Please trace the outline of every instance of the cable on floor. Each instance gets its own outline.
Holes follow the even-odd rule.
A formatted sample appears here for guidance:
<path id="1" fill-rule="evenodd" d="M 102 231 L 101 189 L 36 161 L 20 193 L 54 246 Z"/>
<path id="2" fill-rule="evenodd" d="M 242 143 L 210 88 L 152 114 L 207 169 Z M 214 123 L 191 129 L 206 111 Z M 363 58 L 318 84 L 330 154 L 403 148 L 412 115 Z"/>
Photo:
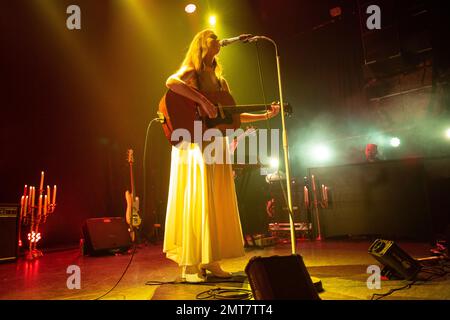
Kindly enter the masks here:
<path id="1" fill-rule="evenodd" d="M 136 251 L 137 246 L 134 243 L 134 247 L 129 261 L 126 267 L 121 276 L 114 286 L 107 292 L 99 297 L 98 297 L 93 300 L 100 300 L 114 290 L 121 281 L 125 275 L 129 268 L 129 266 L 130 266 Z"/>
<path id="2" fill-rule="evenodd" d="M 251 290 L 245 289 L 226 289 L 218 287 L 210 290 L 204 291 L 196 295 L 196 299 L 203 300 L 211 299 L 220 300 L 251 300 L 253 297 Z"/>
<path id="3" fill-rule="evenodd" d="M 405 285 L 401 287 L 389 290 L 389 291 L 383 294 L 373 294 L 370 300 L 379 300 L 392 294 L 395 292 L 411 288 L 413 285 L 431 281 L 445 276 L 450 274 L 450 270 L 445 270 L 445 268 L 449 268 L 448 263 L 442 263 L 442 265 L 433 266 L 429 267 L 422 267 L 421 273 L 431 274 L 428 278 L 422 280 L 416 279 Z"/>

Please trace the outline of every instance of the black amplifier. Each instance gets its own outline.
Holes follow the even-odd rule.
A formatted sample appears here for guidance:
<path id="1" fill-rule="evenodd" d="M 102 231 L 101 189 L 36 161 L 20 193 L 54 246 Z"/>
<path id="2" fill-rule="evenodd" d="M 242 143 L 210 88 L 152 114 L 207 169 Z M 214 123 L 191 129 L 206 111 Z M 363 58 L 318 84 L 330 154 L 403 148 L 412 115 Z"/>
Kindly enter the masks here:
<path id="1" fill-rule="evenodd" d="M 20 210 L 20 206 L 18 204 L 10 203 L 0 203 L 0 262 L 15 261 L 18 255 L 18 226 Z"/>

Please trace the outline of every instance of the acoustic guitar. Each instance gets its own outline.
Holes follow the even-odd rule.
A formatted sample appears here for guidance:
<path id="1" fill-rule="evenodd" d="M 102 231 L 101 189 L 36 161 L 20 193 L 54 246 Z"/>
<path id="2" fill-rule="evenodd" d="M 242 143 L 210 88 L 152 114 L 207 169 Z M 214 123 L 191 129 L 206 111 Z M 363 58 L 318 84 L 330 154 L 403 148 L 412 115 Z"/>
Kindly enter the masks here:
<path id="1" fill-rule="evenodd" d="M 225 136 L 227 134 L 226 130 L 231 129 L 236 130 L 241 126 L 240 117 L 240 113 L 263 111 L 271 108 L 263 104 L 243 105 L 236 105 L 234 99 L 230 93 L 226 91 L 208 92 L 201 92 L 204 96 L 216 106 L 218 110 L 218 116 L 213 119 L 209 118 L 199 105 L 194 101 L 176 93 L 169 89 L 159 103 L 159 112 L 163 115 L 165 120 L 162 125 L 166 137 L 171 145 L 176 146 L 182 141 L 191 142 L 196 142 L 195 128 L 194 124 L 196 120 L 201 122 L 200 138 L 202 138 L 204 133 L 207 129 L 216 128 Z M 285 103 L 284 106 L 285 113 L 289 115 L 291 111 L 290 105 Z M 180 135 L 181 130 L 186 134 Z"/>

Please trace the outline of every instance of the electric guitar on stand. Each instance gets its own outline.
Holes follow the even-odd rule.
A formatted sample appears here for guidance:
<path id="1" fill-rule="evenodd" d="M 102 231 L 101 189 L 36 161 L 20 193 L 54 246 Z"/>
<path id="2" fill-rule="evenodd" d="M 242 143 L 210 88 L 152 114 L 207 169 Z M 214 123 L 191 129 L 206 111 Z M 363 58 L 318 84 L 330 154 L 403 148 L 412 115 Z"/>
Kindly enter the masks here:
<path id="1" fill-rule="evenodd" d="M 132 242 L 136 241 L 136 234 L 142 222 L 141 218 L 139 214 L 139 198 L 135 194 L 135 190 L 133 172 L 133 165 L 134 159 L 133 154 L 133 150 L 129 149 L 127 152 L 127 162 L 129 163 L 131 191 L 127 190 L 125 193 L 126 203 L 127 201 L 126 217 L 126 221 L 129 226 L 129 230 Z"/>

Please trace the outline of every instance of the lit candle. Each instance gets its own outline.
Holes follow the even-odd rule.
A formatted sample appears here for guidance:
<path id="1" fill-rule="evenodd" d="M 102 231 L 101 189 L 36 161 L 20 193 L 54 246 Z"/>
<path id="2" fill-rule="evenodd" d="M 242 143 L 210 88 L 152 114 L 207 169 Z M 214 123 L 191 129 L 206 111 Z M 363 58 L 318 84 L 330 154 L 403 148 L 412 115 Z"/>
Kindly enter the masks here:
<path id="1" fill-rule="evenodd" d="M 44 197 L 44 207 L 43 212 L 44 216 L 47 216 L 47 211 L 48 201 L 48 197 L 46 194 Z"/>
<path id="2" fill-rule="evenodd" d="M 20 218 L 24 217 L 23 216 L 25 201 L 25 197 L 24 194 L 21 198 L 21 207 L 20 214 Z"/>
<path id="3" fill-rule="evenodd" d="M 53 197 L 52 204 L 55 205 L 56 201 L 56 195 L 57 187 L 58 186 L 54 185 L 53 192 Z"/>
<path id="4" fill-rule="evenodd" d="M 312 175 L 312 179 L 310 180 L 312 180 L 312 184 L 313 190 L 314 192 L 316 190 L 315 179 L 314 175 Z"/>
<path id="5" fill-rule="evenodd" d="M 44 171 L 41 172 L 41 177 L 39 191 L 41 195 L 43 191 L 44 175 Z"/>
<path id="6" fill-rule="evenodd" d="M 47 195 L 50 202 L 51 196 L 51 190 L 49 185 L 47 185 Z"/>
<path id="7" fill-rule="evenodd" d="M 24 195 L 23 193 L 24 197 L 27 196 L 27 185 L 25 185 L 24 188 Z"/>
<path id="8" fill-rule="evenodd" d="M 305 185 L 304 188 L 304 201 L 306 206 L 308 206 L 309 202 L 308 188 Z"/>
<path id="9" fill-rule="evenodd" d="M 32 189 L 31 192 L 32 192 L 31 199 L 31 206 L 34 207 L 35 205 L 35 187 L 33 186 L 30 188 Z"/>
<path id="10" fill-rule="evenodd" d="M 328 189 L 325 185 L 324 191 L 325 201 L 328 201 L 328 193 L 327 195 L 328 191 Z"/>
<path id="11" fill-rule="evenodd" d="M 23 217 L 26 217 L 27 213 L 27 207 L 29 199 L 29 196 L 27 196 L 25 197 L 24 206 Z"/>
<path id="12" fill-rule="evenodd" d="M 38 208 L 38 216 L 40 216 L 42 211 L 42 195 L 39 195 Z"/>
<path id="13" fill-rule="evenodd" d="M 321 186 L 322 200 L 325 200 L 325 186 L 322 184 Z"/>

